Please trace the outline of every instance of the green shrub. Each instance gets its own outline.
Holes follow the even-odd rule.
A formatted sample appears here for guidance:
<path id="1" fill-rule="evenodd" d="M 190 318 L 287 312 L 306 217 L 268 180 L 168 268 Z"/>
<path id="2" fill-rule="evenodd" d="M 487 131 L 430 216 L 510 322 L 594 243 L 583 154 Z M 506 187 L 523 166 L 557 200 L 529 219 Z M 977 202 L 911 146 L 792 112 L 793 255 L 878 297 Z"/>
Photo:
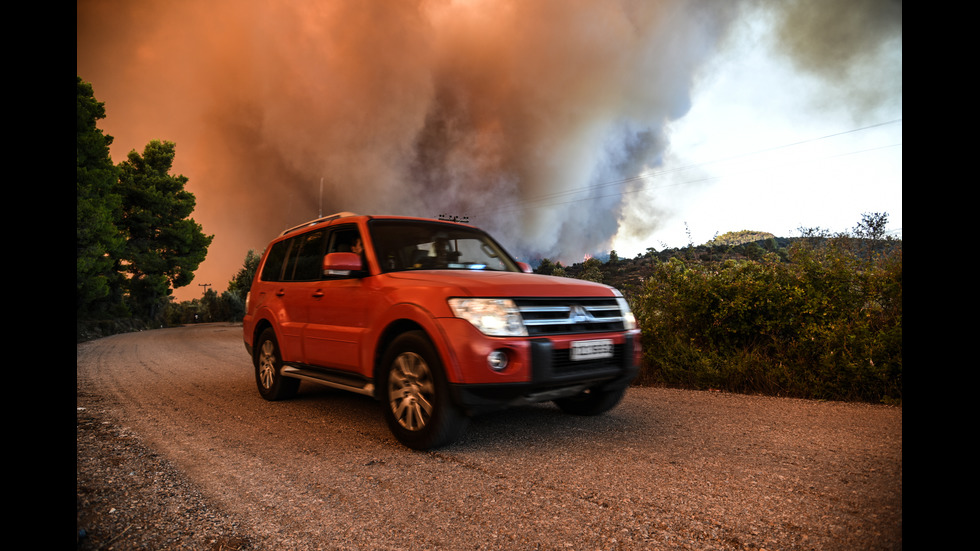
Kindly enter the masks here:
<path id="1" fill-rule="evenodd" d="M 900 402 L 902 391 L 902 262 L 900 245 L 870 258 L 862 255 L 854 238 L 843 236 L 819 242 L 801 242 L 789 249 L 788 260 L 768 252 L 755 258 L 710 263 L 688 262 L 675 258 L 655 264 L 652 274 L 631 298 L 643 333 L 644 367 L 638 383 L 827 399 Z"/>

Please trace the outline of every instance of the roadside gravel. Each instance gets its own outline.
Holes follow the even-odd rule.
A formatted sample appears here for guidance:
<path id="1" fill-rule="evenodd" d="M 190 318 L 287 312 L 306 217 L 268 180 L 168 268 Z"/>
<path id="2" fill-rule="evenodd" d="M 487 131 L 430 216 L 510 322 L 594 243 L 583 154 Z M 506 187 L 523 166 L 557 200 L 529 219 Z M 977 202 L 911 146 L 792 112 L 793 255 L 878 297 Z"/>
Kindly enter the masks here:
<path id="1" fill-rule="evenodd" d="M 208 500 L 193 482 L 173 464 L 145 445 L 139 436 L 108 416 L 104 407 L 106 398 L 85 394 L 79 389 L 78 401 L 86 405 L 77 407 L 76 458 L 76 542 L 78 550 L 125 550 L 130 549 L 171 550 L 175 549 L 225 551 L 258 549 L 251 544 L 254 540 L 236 519 Z"/>
<path id="2" fill-rule="evenodd" d="M 122 335 L 79 345 L 77 361 L 76 537 L 78 550 L 377 550 L 412 549 L 531 550 L 902 550 L 902 408 L 638 387 L 611 413 L 590 419 L 567 416 L 548 403 L 475 418 L 463 438 L 451 447 L 423 454 L 399 446 L 381 422 L 378 404 L 368 398 L 317 387 L 302 389 L 297 399 L 272 404 L 257 398 L 236 328 L 210 326 Z"/>
<path id="3" fill-rule="evenodd" d="M 178 467 L 148 446 L 138 435 L 110 416 L 105 403 L 112 399 L 83 394 L 80 388 L 77 415 L 77 477 L 76 484 L 77 550 L 173 550 L 248 551 L 280 548 L 275 533 L 256 533 L 254 525 L 229 512 L 209 497 Z M 646 528 L 674 535 L 674 541 L 638 541 L 624 528 L 621 539 L 607 537 L 602 541 L 577 544 L 556 540 L 554 545 L 543 546 L 538 542 L 522 548 L 518 541 L 501 542 L 500 549 L 712 549 L 753 550 L 802 549 L 844 551 L 859 549 L 902 550 L 902 527 L 888 524 L 896 511 L 887 511 L 893 496 L 862 496 L 861 504 L 881 503 L 882 511 L 865 513 L 881 517 L 885 530 L 876 534 L 842 533 L 838 542 L 808 541 L 803 526 L 807 519 L 759 517 L 760 503 L 731 504 L 742 511 L 735 515 L 757 539 L 740 539 L 727 532 L 720 521 L 716 524 L 698 519 L 698 504 L 675 503 L 672 509 L 660 511 L 659 525 Z M 599 496 L 583 496 L 583 500 L 592 500 L 598 510 L 610 511 L 618 507 Z M 547 499 L 548 488 L 525 491 L 526 499 Z M 437 452 L 428 455 L 440 463 L 458 463 L 451 455 Z M 726 492 L 724 485 L 709 485 L 703 489 L 715 497 Z M 495 545 L 470 542 L 464 549 L 496 549 Z M 393 547 L 383 542 L 363 549 L 413 549 L 417 547 Z M 385 458 L 365 462 L 367 468 L 384 467 Z M 360 549 L 356 546 L 320 546 L 316 549 Z M 812 484 L 800 494 L 823 491 Z M 301 539 L 288 549 L 304 549 Z M 688 481 L 667 481 L 667 486 Z M 842 481 L 827 480 L 829 487 Z M 845 501 L 855 496 L 841 496 Z M 379 478 L 372 483 L 384 484 Z"/>

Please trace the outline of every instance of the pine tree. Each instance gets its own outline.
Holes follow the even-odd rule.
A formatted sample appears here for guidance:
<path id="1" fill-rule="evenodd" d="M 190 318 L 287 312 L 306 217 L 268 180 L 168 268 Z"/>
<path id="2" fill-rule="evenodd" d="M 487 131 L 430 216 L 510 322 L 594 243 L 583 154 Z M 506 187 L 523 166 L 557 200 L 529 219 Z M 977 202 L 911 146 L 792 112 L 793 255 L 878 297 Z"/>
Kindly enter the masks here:
<path id="1" fill-rule="evenodd" d="M 97 128 L 97 121 L 106 117 L 104 104 L 95 100 L 93 87 L 77 76 L 77 123 L 76 146 L 77 171 L 76 192 L 76 302 L 78 318 L 95 317 L 106 313 L 119 303 L 119 296 L 113 296 L 112 289 L 117 287 L 121 277 L 114 269 L 115 261 L 124 243 L 116 224 L 121 214 L 121 201 L 115 188 L 119 172 L 110 159 L 109 147 L 114 139 Z"/>
<path id="2" fill-rule="evenodd" d="M 119 164 L 119 188 L 124 207 L 121 228 L 127 240 L 118 268 L 129 275 L 127 280 L 130 298 L 138 315 L 147 319 L 155 319 L 171 290 L 191 284 L 193 273 L 204 259 L 213 237 L 204 234 L 201 226 L 189 217 L 196 204 L 195 196 L 183 188 L 189 179 L 181 175 L 174 176 L 170 174 L 175 154 L 175 143 L 155 140 L 146 145 L 142 156 L 134 150 L 129 153 L 127 160 Z"/>

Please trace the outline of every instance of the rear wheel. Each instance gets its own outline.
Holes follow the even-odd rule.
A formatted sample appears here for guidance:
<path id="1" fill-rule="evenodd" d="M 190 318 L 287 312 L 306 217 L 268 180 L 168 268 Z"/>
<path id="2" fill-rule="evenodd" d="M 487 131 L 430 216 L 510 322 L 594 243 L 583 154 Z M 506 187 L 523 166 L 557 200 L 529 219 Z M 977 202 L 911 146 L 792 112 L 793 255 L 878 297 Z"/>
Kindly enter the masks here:
<path id="1" fill-rule="evenodd" d="M 578 395 L 566 398 L 559 399 L 554 402 L 565 412 L 571 414 L 587 416 L 599 415 L 614 408 L 621 400 L 626 392 L 626 387 L 612 390 L 605 390 L 589 389 Z"/>
<path id="2" fill-rule="evenodd" d="M 410 448 L 424 450 L 446 445 L 457 439 L 467 425 L 467 419 L 451 400 L 448 385 L 441 362 L 433 346 L 422 332 L 410 332 L 399 336 L 388 349 L 383 360 L 385 419 L 391 431 L 398 440 Z"/>
<path id="3" fill-rule="evenodd" d="M 281 371 L 283 365 L 281 353 L 273 330 L 269 328 L 260 333 L 253 360 L 255 367 L 255 376 L 260 395 L 267 400 L 273 401 L 291 398 L 297 393 L 300 381 L 298 379 L 282 376 Z"/>

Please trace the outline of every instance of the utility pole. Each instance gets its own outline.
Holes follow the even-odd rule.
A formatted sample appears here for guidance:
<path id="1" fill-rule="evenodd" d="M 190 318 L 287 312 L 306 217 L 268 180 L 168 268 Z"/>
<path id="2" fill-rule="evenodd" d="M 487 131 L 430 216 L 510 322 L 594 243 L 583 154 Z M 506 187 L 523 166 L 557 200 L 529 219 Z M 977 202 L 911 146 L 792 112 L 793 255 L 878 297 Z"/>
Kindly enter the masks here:
<path id="1" fill-rule="evenodd" d="M 213 285 L 209 283 L 205 284 L 198 284 L 199 286 L 204 287 L 204 293 L 205 295 L 207 291 L 207 287 L 209 287 Z"/>

